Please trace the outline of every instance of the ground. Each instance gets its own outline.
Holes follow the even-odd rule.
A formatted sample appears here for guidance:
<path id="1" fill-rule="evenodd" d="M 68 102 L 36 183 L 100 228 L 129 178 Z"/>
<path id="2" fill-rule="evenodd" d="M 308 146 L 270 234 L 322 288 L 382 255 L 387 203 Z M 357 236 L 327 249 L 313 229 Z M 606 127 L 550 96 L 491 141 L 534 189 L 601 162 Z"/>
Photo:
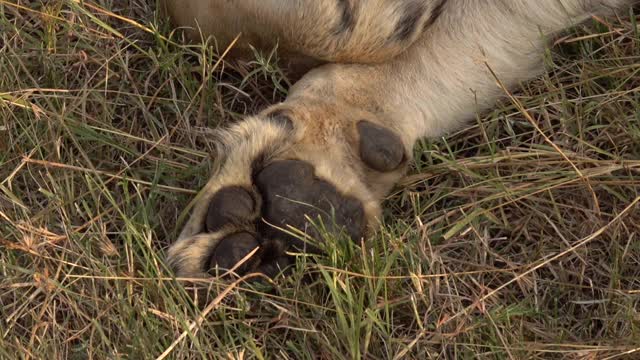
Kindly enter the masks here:
<path id="1" fill-rule="evenodd" d="M 210 130 L 237 120 L 285 97 L 289 82 L 277 65 L 277 53 L 256 53 L 254 61 L 234 65 L 223 60 L 225 49 L 185 44 L 155 17 L 152 1 L 138 0 L 0 0 L 0 358 L 48 359 L 222 358 L 518 359 L 640 359 L 640 35 L 634 12 L 609 19 L 596 18 L 562 36 L 547 52 L 547 74 L 518 88 L 490 113 L 482 113 L 465 129 L 441 139 L 425 140 L 415 148 L 416 165 L 386 201 L 385 226 L 364 247 L 327 235 L 329 254 L 312 258 L 300 256 L 292 274 L 272 281 L 211 280 L 210 289 L 195 291 L 193 283 L 173 278 L 163 261 L 167 245 L 175 238 L 195 192 L 206 182 L 214 156 Z"/>

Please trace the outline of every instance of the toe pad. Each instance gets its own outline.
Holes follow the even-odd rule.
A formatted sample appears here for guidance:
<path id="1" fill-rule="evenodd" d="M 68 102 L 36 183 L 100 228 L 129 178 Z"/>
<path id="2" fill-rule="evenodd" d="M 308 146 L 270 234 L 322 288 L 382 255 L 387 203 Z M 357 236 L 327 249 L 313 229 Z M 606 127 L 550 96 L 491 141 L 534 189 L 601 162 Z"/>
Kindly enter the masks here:
<path id="1" fill-rule="evenodd" d="M 399 136 L 390 130 L 366 120 L 362 120 L 357 124 L 357 128 L 360 138 L 360 157 L 367 165 L 375 170 L 382 172 L 389 172 L 398 168 L 402 163 L 405 157 L 403 143 Z"/>
<path id="2" fill-rule="evenodd" d="M 222 239 L 209 258 L 208 262 L 205 266 L 207 270 L 218 268 L 229 270 L 256 248 L 260 245 L 255 237 L 248 233 L 237 233 Z M 239 273 L 245 272 L 250 266 L 251 261 L 249 261 L 242 265 L 238 270 Z"/>
<path id="3" fill-rule="evenodd" d="M 235 186 L 222 189 L 214 195 L 210 202 L 206 220 L 206 232 L 215 232 L 220 230 L 229 223 L 236 224 L 251 220 L 251 218 L 255 211 L 255 201 L 249 192 L 241 187 Z"/>

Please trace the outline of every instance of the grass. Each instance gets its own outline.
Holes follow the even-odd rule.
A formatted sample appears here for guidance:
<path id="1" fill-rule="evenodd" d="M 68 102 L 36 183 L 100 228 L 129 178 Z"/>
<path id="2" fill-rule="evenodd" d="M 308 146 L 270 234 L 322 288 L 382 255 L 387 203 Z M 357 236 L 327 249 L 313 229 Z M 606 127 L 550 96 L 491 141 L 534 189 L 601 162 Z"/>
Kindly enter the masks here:
<path id="1" fill-rule="evenodd" d="M 635 14 L 604 21 L 596 20 L 569 33 L 549 50 L 546 75 L 523 85 L 514 95 L 462 131 L 441 139 L 424 140 L 415 147 L 416 166 L 386 201 L 386 226 L 363 248 L 329 236 L 330 253 L 311 262 L 302 256 L 291 276 L 269 283 L 212 281 L 207 292 L 173 278 L 163 263 L 165 247 L 175 238 L 190 199 L 207 179 L 212 150 L 210 129 L 238 119 L 284 97 L 288 83 L 271 53 L 242 64 L 225 63 L 214 48 L 184 45 L 163 26 L 155 26 L 154 7 L 144 0 L 41 1 L 0 0 L 0 359 L 94 359 L 183 358 L 403 359 L 640 359 L 640 37 Z"/>

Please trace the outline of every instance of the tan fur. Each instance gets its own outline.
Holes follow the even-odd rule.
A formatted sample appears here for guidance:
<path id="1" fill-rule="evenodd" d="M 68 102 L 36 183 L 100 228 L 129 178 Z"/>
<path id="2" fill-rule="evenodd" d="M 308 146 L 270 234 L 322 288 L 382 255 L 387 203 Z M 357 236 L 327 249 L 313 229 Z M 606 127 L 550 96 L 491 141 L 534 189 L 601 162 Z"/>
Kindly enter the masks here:
<path id="1" fill-rule="evenodd" d="M 161 10 L 170 16 L 176 25 L 187 28 L 189 38 L 199 40 L 201 35 L 214 36 L 218 46 L 225 48 L 241 33 L 241 40 L 237 47 L 241 50 L 246 50 L 249 45 L 265 49 L 271 49 L 277 44 L 284 53 L 301 55 L 332 62 L 349 62 L 370 63 L 384 61 L 406 50 L 420 34 L 416 32 L 404 41 L 388 41 L 394 31 L 394 26 L 403 14 L 403 1 L 385 0 L 316 0 L 293 1 L 272 0 L 161 0 Z M 357 15 L 353 23 L 353 32 L 341 32 L 341 20 L 344 9 L 353 9 L 362 5 L 366 3 L 362 10 L 356 8 Z M 425 4 L 426 10 L 416 23 L 417 28 L 423 26 L 437 1 L 417 1 Z"/>
<path id="2" fill-rule="evenodd" d="M 379 173 L 368 168 L 359 158 L 357 149 L 358 137 L 355 125 L 361 118 L 377 123 L 400 134 L 409 158 L 414 141 L 422 137 L 437 136 L 454 129 L 479 110 L 487 109 L 503 94 L 489 68 L 509 87 L 538 74 L 542 69 L 542 53 L 549 36 L 586 19 L 592 14 L 607 14 L 618 8 L 631 5 L 633 0 L 405 0 L 242 0 L 163 0 L 163 6 L 178 26 L 192 27 L 197 24 L 201 30 L 191 30 L 191 35 L 215 36 L 220 46 L 225 46 L 241 32 L 241 50 L 251 44 L 269 50 L 278 42 L 281 52 L 336 63 L 324 65 L 311 71 L 292 87 L 287 101 L 235 125 L 223 135 L 222 144 L 226 144 L 226 159 L 202 192 L 191 217 L 177 241 L 169 251 L 169 258 L 180 276 L 206 276 L 199 265 L 215 245 L 221 234 L 200 234 L 209 201 L 217 190 L 228 185 L 240 185 L 253 189 L 250 177 L 251 163 L 258 155 L 267 153 L 270 159 L 294 158 L 308 161 L 315 166 L 317 175 L 335 185 L 339 191 L 363 201 L 369 225 L 374 225 L 380 212 L 379 202 L 402 176 L 406 165 L 389 173 Z M 295 125 L 294 133 L 262 119 L 274 109 L 288 110 Z M 408 36 L 398 39 L 398 31 L 409 12 L 402 6 L 422 9 L 410 23 L 416 27 Z M 353 11 L 353 20 L 345 26 L 344 5 Z"/>

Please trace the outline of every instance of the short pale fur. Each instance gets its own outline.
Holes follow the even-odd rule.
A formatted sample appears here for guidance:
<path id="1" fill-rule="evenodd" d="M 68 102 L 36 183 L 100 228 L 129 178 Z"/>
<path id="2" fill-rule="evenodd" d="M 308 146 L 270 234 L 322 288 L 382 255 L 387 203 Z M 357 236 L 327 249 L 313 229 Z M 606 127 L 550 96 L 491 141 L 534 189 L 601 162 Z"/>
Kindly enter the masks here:
<path id="1" fill-rule="evenodd" d="M 405 167 L 383 174 L 373 171 L 362 164 L 357 151 L 358 135 L 354 125 L 361 119 L 371 120 L 401 135 L 408 157 L 416 139 L 441 135 L 458 127 L 475 114 L 492 106 L 504 94 L 495 77 L 509 88 L 540 73 L 543 68 L 543 52 L 549 38 L 566 28 L 586 20 L 593 14 L 609 14 L 634 4 L 633 0 L 299 0 L 163 0 L 162 4 L 176 25 L 199 30 L 188 30 L 193 38 L 213 36 L 221 47 L 227 46 L 241 32 L 238 55 L 251 44 L 269 50 L 277 44 L 281 52 L 304 64 L 327 63 L 312 70 L 294 85 L 286 101 L 234 125 L 221 134 L 221 151 L 226 157 L 195 203 L 192 215 L 178 239 L 169 250 L 169 260 L 180 276 L 206 276 L 201 265 L 223 234 L 201 234 L 209 202 L 214 193 L 225 186 L 240 185 L 251 188 L 251 166 L 254 159 L 265 154 L 271 159 L 294 158 L 308 161 L 314 165 L 317 175 L 333 184 L 341 192 L 357 198 L 363 202 L 369 225 L 374 226 L 380 211 L 380 201 L 403 175 Z M 293 132 L 262 118 L 276 109 L 286 111 L 295 124 Z"/>

